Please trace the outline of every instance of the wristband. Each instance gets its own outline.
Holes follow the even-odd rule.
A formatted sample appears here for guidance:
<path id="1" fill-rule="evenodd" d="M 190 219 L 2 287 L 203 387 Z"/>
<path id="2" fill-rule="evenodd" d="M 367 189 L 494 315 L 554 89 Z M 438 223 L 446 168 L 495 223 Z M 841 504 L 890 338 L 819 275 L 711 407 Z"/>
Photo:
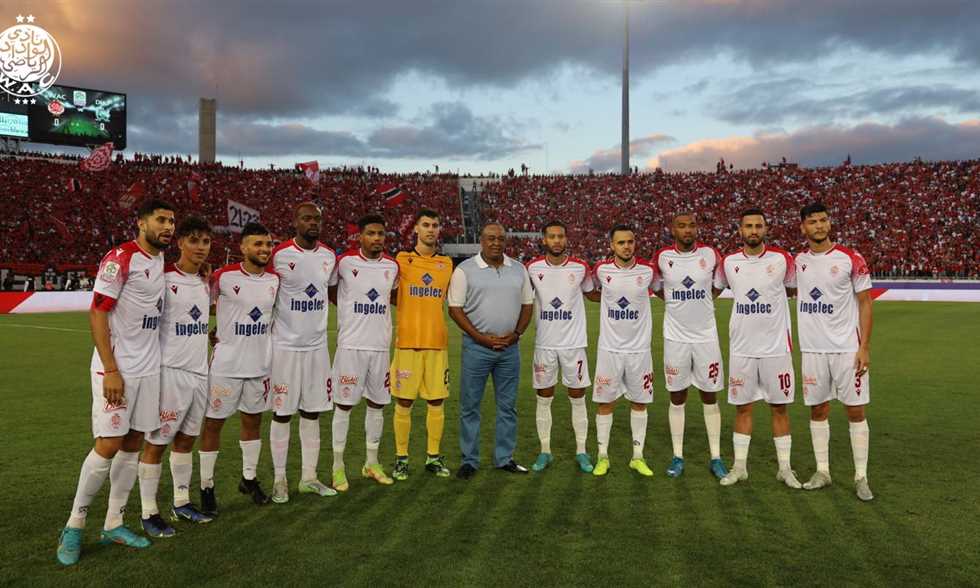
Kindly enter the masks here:
<path id="1" fill-rule="evenodd" d="M 120 371 L 117 369 L 113 369 L 111 370 L 105 370 L 103 371 L 103 375 L 107 375 L 113 373 L 117 373 Z"/>

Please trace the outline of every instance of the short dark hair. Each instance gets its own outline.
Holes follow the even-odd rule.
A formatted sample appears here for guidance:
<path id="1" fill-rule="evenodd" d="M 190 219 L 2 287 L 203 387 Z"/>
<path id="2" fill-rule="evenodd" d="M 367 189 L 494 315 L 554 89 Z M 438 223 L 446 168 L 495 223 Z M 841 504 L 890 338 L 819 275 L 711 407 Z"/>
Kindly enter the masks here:
<path id="1" fill-rule="evenodd" d="M 629 225 L 622 223 L 620 223 L 615 225 L 610 229 L 609 234 L 609 238 L 612 239 L 615 233 L 619 231 L 625 231 L 634 232 L 634 229 Z"/>
<path id="2" fill-rule="evenodd" d="M 680 217 L 685 216 L 690 216 L 693 220 L 697 221 L 697 217 L 693 211 L 687 210 L 681 210 L 673 214 L 671 218 L 671 222 L 673 222 Z"/>
<path id="3" fill-rule="evenodd" d="M 422 208 L 415 213 L 414 223 L 417 224 L 423 217 L 435 219 L 441 219 L 440 214 L 436 211 L 432 209 L 428 208 Z"/>
<path id="4" fill-rule="evenodd" d="M 561 221 L 557 220 L 552 220 L 543 225 L 541 231 L 542 235 L 545 235 L 548 229 L 552 227 L 559 227 L 563 229 L 563 231 L 567 233 L 567 228 L 565 224 Z"/>
<path id="5" fill-rule="evenodd" d="M 258 222 L 249 222 L 242 228 L 241 237 L 242 240 L 249 236 L 257 236 L 270 235 L 270 231 L 265 226 Z"/>
<path id="6" fill-rule="evenodd" d="M 768 225 L 768 221 L 765 214 L 762 210 L 758 208 L 753 207 L 743 210 L 740 216 L 740 222 L 747 216 L 752 216 L 757 215 L 762 217 L 764 222 Z"/>
<path id="7" fill-rule="evenodd" d="M 814 214 L 823 212 L 830 214 L 827 208 L 822 202 L 815 202 L 808 204 L 801 209 L 800 214 L 801 220 L 804 220 L 808 217 Z"/>
<path id="8" fill-rule="evenodd" d="M 167 210 L 175 213 L 175 207 L 168 202 L 157 198 L 150 198 L 143 201 L 140 205 L 137 212 L 138 218 L 143 219 L 152 215 L 157 210 Z"/>
<path id="9" fill-rule="evenodd" d="M 201 217 L 192 215 L 185 218 L 179 223 L 175 232 L 175 238 L 179 239 L 195 233 L 201 233 L 212 234 L 212 229 L 208 221 Z"/>
<path id="10" fill-rule="evenodd" d="M 360 231 L 363 231 L 368 225 L 373 224 L 379 224 L 384 227 L 386 224 L 385 219 L 380 215 L 375 213 L 362 216 L 357 222 Z"/>

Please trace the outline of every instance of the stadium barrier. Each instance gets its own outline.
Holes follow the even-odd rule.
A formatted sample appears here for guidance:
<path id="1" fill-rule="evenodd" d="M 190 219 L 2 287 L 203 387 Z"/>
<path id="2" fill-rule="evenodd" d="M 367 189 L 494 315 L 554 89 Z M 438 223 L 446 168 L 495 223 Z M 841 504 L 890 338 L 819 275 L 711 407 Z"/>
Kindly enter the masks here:
<path id="1" fill-rule="evenodd" d="M 952 302 L 980 302 L 980 281 L 947 282 L 937 281 L 900 282 L 876 281 L 871 292 L 876 301 Z M 0 314 L 22 314 L 56 312 L 85 311 L 91 306 L 92 292 L 0 292 Z M 726 290 L 719 296 L 723 298 L 732 298 L 730 290 Z"/>

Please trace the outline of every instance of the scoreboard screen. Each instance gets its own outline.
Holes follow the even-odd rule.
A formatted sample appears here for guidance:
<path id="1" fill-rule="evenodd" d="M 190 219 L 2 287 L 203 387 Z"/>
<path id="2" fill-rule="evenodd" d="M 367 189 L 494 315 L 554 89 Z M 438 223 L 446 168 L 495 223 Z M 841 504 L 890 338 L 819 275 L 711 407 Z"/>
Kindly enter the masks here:
<path id="1" fill-rule="evenodd" d="M 115 150 L 126 149 L 126 94 L 64 86 L 54 85 L 35 97 L 37 102 L 28 107 L 30 141 L 57 145 L 86 146 L 113 142 Z"/>
<path id="2" fill-rule="evenodd" d="M 29 135 L 28 132 L 28 115 L 26 106 L 15 104 L 11 95 L 4 93 L 0 93 L 0 137 L 11 137 L 19 139 L 27 139 Z"/>

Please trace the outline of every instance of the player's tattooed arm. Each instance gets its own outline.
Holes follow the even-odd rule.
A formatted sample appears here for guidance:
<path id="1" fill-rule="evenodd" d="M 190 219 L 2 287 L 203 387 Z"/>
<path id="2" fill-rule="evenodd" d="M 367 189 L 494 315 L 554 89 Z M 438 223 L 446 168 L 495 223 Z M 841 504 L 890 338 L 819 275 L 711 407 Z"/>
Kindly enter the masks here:
<path id="1" fill-rule="evenodd" d="M 855 356 L 855 375 L 859 377 L 868 371 L 870 364 L 870 344 L 872 328 L 872 299 L 869 289 L 856 294 L 858 303 L 859 317 L 860 346 Z"/>
<path id="2" fill-rule="evenodd" d="M 114 357 L 111 343 L 108 312 L 93 307 L 89 312 L 91 330 L 96 349 L 103 365 L 103 395 L 107 402 L 114 405 L 119 405 L 124 397 L 124 383 Z"/>

